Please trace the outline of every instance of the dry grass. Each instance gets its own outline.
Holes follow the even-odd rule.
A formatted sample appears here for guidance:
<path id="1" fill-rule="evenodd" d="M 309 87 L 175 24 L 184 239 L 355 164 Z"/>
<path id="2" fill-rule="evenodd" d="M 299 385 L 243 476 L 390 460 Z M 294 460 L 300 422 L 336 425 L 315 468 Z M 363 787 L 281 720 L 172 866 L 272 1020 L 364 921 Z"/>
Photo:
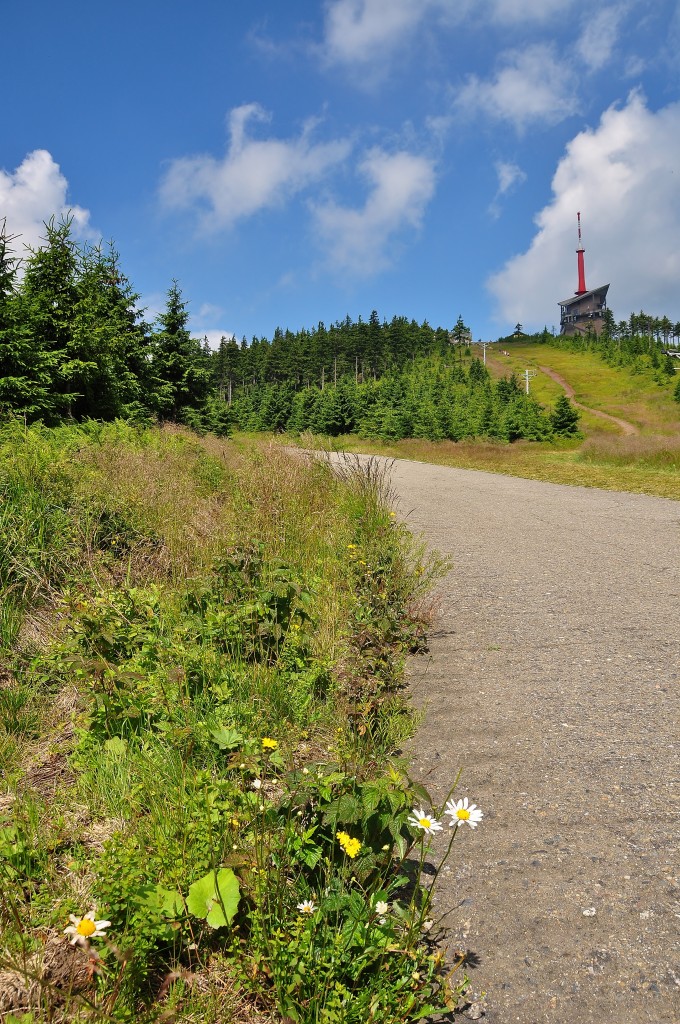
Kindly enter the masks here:
<path id="1" fill-rule="evenodd" d="M 614 438 L 610 436 L 590 436 L 580 448 L 579 459 L 588 462 L 611 462 L 612 464 L 655 468 L 673 471 L 680 471 L 680 436 L 654 435 L 643 435 Z"/>
<path id="2" fill-rule="evenodd" d="M 592 439 L 584 459 L 581 455 L 578 443 L 571 442 L 561 447 L 522 441 L 507 445 L 491 442 L 437 442 L 415 439 L 386 443 L 349 436 L 332 439 L 334 448 L 350 451 L 501 474 L 562 484 L 642 493 L 680 500 L 680 476 L 674 454 L 668 462 L 665 456 L 660 456 L 660 465 L 654 464 L 654 451 L 663 452 L 669 444 L 669 438 L 612 438 L 604 433 Z M 634 457 L 635 441 L 646 447 L 644 457 Z M 625 454 L 620 458 L 615 454 L 620 451 Z M 670 452 L 677 451 L 671 444 Z"/>

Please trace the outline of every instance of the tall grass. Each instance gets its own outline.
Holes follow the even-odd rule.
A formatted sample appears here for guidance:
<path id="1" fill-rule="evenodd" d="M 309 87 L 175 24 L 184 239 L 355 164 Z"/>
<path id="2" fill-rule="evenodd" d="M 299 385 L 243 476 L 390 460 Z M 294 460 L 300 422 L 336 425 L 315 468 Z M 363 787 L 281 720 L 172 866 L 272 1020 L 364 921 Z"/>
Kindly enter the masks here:
<path id="1" fill-rule="evenodd" d="M 422 642 L 423 622 L 412 612 L 441 566 L 426 557 L 388 510 L 389 479 L 382 463 L 346 458 L 338 468 L 275 444 L 200 439 L 183 429 L 150 430 L 92 423 L 55 429 L 0 427 L 0 581 L 4 598 L 0 663 L 0 975 L 20 989 L 32 1020 L 154 1020 L 170 1005 L 175 1019 L 229 1021 L 243 1013 L 244 1000 L 303 1022 L 405 1021 L 460 994 L 418 931 L 432 896 L 408 875 L 406 859 L 417 843 L 406 821 L 416 793 L 391 756 L 413 726 L 400 689 L 404 654 Z M 94 908 L 111 922 L 111 938 L 74 953 L 62 934 L 69 917 Z M 229 927 L 214 924 L 191 892 L 233 878 L 240 895 Z M 318 901 L 315 922 L 300 917 L 299 906 Z M 387 924 L 373 910 L 376 902 L 395 906 Z M 68 981 L 55 983 L 55 956 Z"/>

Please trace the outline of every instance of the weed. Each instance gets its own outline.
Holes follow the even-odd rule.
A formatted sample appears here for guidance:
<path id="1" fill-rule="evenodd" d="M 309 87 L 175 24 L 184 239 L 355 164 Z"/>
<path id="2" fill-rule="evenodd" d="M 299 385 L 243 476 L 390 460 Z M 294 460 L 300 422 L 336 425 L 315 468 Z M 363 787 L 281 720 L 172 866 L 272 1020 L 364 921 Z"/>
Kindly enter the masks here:
<path id="1" fill-rule="evenodd" d="M 428 799 L 393 762 L 394 751 L 413 724 L 401 691 L 404 657 L 424 644 L 424 621 L 415 613 L 442 565 L 426 557 L 388 510 L 389 475 L 381 463 L 347 459 L 339 472 L 281 449 L 197 438 L 180 429 L 157 431 L 117 424 L 0 432 L 0 487 L 15 520 L 0 549 L 0 580 L 12 603 L 2 633 L 15 674 L 0 687 L 0 759 L 12 780 L 0 827 L 5 879 L 1 925 L 6 956 L 0 963 L 24 978 L 25 1010 L 39 1020 L 80 1021 L 153 1020 L 167 1012 L 223 1021 L 248 1004 L 302 1022 L 405 1022 L 455 1005 L 466 980 L 455 981 L 424 930 L 432 896 L 420 877 L 430 840 L 410 823 L 414 804 Z M 59 995 L 39 962 L 45 933 L 66 944 L 65 927 L 85 954 L 83 988 Z M 45 762 L 50 741 L 60 750 L 48 785 L 35 789 L 40 768 L 22 768 L 21 760 Z M 26 625 L 41 618 L 41 643 L 27 643 Z M 221 971 L 220 987 L 197 983 Z M 110 924 L 84 934 L 97 919 Z"/>

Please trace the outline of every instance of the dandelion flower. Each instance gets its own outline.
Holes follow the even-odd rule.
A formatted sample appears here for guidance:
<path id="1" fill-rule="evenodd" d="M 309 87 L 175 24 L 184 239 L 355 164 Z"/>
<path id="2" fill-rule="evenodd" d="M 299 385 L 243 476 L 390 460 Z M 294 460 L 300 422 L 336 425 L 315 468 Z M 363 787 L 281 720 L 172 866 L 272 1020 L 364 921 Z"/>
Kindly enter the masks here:
<path id="1" fill-rule="evenodd" d="M 313 914 L 317 910 L 316 906 L 312 900 L 305 900 L 297 904 L 297 908 L 300 913 L 304 915 L 309 915 Z"/>
<path id="2" fill-rule="evenodd" d="M 112 922 L 105 920 L 95 920 L 96 911 L 90 911 L 81 918 L 70 913 L 69 918 L 71 924 L 64 929 L 64 934 L 71 936 L 69 940 L 71 945 L 78 944 L 87 947 L 91 938 L 97 938 L 105 935 L 105 929 L 109 927 Z"/>
<path id="3" fill-rule="evenodd" d="M 423 808 L 413 809 L 412 816 L 408 818 L 408 823 L 414 827 L 422 829 L 427 834 L 431 834 L 435 832 L 444 830 L 442 826 L 433 816 L 426 814 Z"/>
<path id="4" fill-rule="evenodd" d="M 474 804 L 469 804 L 467 797 L 457 801 L 450 799 L 447 803 L 445 809 L 445 813 L 451 816 L 450 826 L 456 826 L 461 822 L 465 822 L 474 830 L 483 818 L 483 812 Z"/>
<path id="5" fill-rule="evenodd" d="M 388 913 L 389 909 L 389 904 L 384 901 L 378 901 L 375 905 L 375 912 L 379 915 L 384 915 Z"/>
<path id="6" fill-rule="evenodd" d="M 261 743 L 263 749 L 274 751 L 278 746 L 278 741 L 269 737 L 263 737 Z"/>
<path id="7" fill-rule="evenodd" d="M 357 839 L 352 837 L 347 833 L 343 831 L 336 832 L 336 837 L 341 847 L 348 857 L 354 859 L 358 854 L 361 849 L 361 842 Z"/>

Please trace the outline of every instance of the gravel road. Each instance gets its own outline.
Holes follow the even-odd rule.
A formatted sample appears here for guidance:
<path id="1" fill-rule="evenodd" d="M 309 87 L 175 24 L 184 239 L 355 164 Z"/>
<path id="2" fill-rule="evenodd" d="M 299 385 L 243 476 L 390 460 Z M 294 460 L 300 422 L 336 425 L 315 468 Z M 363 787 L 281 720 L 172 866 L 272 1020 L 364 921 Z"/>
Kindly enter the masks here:
<path id="1" fill-rule="evenodd" d="M 431 636 L 430 656 L 411 659 L 410 680 L 414 700 L 427 714 L 410 751 L 414 774 L 441 800 L 460 766 L 464 769 L 458 795 L 469 795 L 486 813 L 478 830 L 460 829 L 449 871 L 443 873 L 436 906 L 451 930 L 451 944 L 469 949 L 477 965 L 469 972 L 475 992 L 486 991 L 485 1018 L 491 1024 L 554 1022 L 568 1024 L 663 1024 L 680 1021 L 680 967 L 678 963 L 678 795 L 672 788 L 678 765 L 678 683 L 680 669 L 680 501 L 565 486 L 397 460 L 391 471 L 401 517 L 435 549 L 452 556 L 453 568 L 440 589 L 441 606 Z"/>

